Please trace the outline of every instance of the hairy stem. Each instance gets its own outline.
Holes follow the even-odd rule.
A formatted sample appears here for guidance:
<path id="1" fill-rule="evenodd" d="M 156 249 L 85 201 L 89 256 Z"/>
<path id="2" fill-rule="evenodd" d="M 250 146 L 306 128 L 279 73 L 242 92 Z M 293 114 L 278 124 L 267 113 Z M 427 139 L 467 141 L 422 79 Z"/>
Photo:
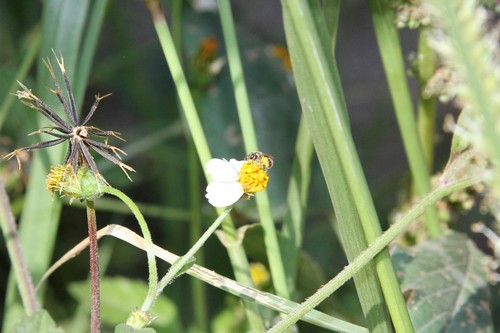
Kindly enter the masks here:
<path id="1" fill-rule="evenodd" d="M 100 332 L 100 289 L 99 282 L 100 284 L 98 251 L 96 218 L 94 206 L 94 202 L 89 200 L 87 203 L 87 213 L 88 225 L 89 239 L 90 261 L 90 274 L 91 296 L 91 332 L 94 333 Z"/>
<path id="2" fill-rule="evenodd" d="M 24 253 L 21 246 L 14 217 L 11 210 L 8 196 L 5 190 L 4 184 L 2 180 L 0 180 L 0 224 L 6 244 L 18 287 L 26 314 L 30 315 L 40 310 L 40 305 L 36 297 L 36 292 L 29 272 L 27 268 Z"/>
<path id="3" fill-rule="evenodd" d="M 172 280 L 178 276 L 181 271 L 187 270 L 186 267 L 194 256 L 197 251 L 201 248 L 209 237 L 220 225 L 224 219 L 231 211 L 232 207 L 230 207 L 225 209 L 223 213 L 218 217 L 199 239 L 184 256 L 180 257 L 172 266 L 164 277 L 159 282 L 157 291 L 156 295 L 159 296 L 163 290 Z"/>

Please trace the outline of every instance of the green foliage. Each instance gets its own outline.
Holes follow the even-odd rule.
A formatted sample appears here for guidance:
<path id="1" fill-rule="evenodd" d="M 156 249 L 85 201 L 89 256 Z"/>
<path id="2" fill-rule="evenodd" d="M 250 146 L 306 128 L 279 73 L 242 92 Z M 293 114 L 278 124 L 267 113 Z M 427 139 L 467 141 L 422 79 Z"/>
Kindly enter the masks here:
<path id="1" fill-rule="evenodd" d="M 102 323 L 108 327 L 114 327 L 121 323 L 127 318 L 134 308 L 141 305 L 148 290 L 148 285 L 143 281 L 119 277 L 101 279 L 101 291 Z M 181 327 L 178 321 L 178 313 L 177 306 L 168 298 L 163 295 L 159 297 L 152 310 L 153 314 L 157 316 L 153 323 L 152 327 L 157 329 L 161 328 L 161 332 L 177 332 L 181 331 Z M 87 309 L 90 307 L 89 290 L 89 285 L 87 281 L 71 283 L 68 288 L 69 292 L 78 302 L 83 308 Z"/>
<path id="2" fill-rule="evenodd" d="M 13 328 L 11 332 L 14 333 L 63 333 L 64 331 L 60 328 L 56 327 L 55 323 L 46 310 L 41 310 L 30 316 L 26 316 L 17 324 Z"/>
<path id="3" fill-rule="evenodd" d="M 490 292 L 487 279 L 487 269 L 484 264 L 487 259 L 464 234 L 452 233 L 408 249 L 398 249 L 392 254 L 395 267 L 401 282 L 401 287 L 407 296 L 407 303 L 414 326 L 417 331 L 434 332 L 493 332 L 492 325 L 490 303 Z"/>
<path id="4" fill-rule="evenodd" d="M 49 0 L 39 3 L 22 0 L 0 4 L 0 156 L 16 148 L 47 140 L 43 131 L 34 138 L 25 135 L 48 124 L 15 99 L 16 80 L 26 82 L 40 98 L 64 118 L 42 60 L 55 53 L 64 57 L 78 112 L 88 110 L 96 94 L 114 94 L 99 106 L 95 116 L 96 127 L 119 130 L 128 141 L 119 147 L 129 154 L 123 159 L 137 171 L 131 182 L 102 157 L 95 155 L 97 167 L 110 186 L 98 181 L 84 166 L 77 176 L 94 185 L 82 198 L 94 200 L 98 227 L 114 223 L 101 233 L 101 315 L 103 332 L 247 332 L 322 331 L 359 332 L 494 332 L 499 291 L 488 285 L 490 257 L 477 250 L 468 233 L 471 221 L 492 219 L 485 210 L 498 219 L 499 109 L 498 28 L 489 22 L 485 10 L 475 0 L 404 1 L 372 0 L 365 2 L 282 0 L 280 10 L 275 2 L 218 1 L 218 12 L 200 12 L 192 7 L 195 1 L 162 1 L 128 2 Z M 6 242 L 11 249 L 22 248 L 26 255 L 10 255 L 11 263 L 21 275 L 0 288 L 5 291 L 2 332 L 63 332 L 88 332 L 90 299 L 85 245 L 72 248 L 88 235 L 81 203 L 59 198 L 60 186 L 53 186 L 54 200 L 46 189 L 46 173 L 64 159 L 66 146 L 61 146 L 22 156 L 24 175 L 10 161 L 0 160 L 0 174 L 11 200 L 0 199 L 0 216 Z M 211 157 L 242 160 L 249 151 L 260 150 L 275 157 L 267 190 L 216 213 L 204 198 L 206 182 L 202 172 Z M 442 112 L 436 107 L 437 93 L 464 109 L 454 126 L 453 142 L 440 141 Z M 414 99 L 404 60 L 409 48 L 418 51 L 415 74 L 418 87 L 418 118 L 414 118 Z M 465 194 L 455 196 L 474 203 L 485 197 L 480 207 L 460 216 L 445 196 L 481 183 Z M 420 221 L 422 214 L 425 227 L 412 229 L 415 241 L 389 255 L 388 246 Z M 253 288 L 249 262 L 262 263 L 271 277 L 265 285 Z M 23 300 L 36 298 L 45 309 L 19 321 L 24 310 L 16 288 L 17 282 Z M 31 281 L 37 284 L 51 261 L 66 253 L 63 261 L 35 295 Z M 135 309 L 153 321 L 150 328 L 136 328 L 124 324 Z M 80 191 L 81 180 L 62 175 L 71 195 Z M 436 219 L 435 207 L 452 221 L 446 226 Z M 418 40 L 412 32 L 397 31 L 397 25 L 420 29 Z M 165 259 L 166 250 L 188 255 L 176 260 Z M 436 170 L 445 171 L 431 183 L 428 175 Z M 486 249 L 490 242 L 474 238 L 479 248 Z M 222 222 L 219 238 L 211 236 L 213 230 Z M 120 200 L 93 196 L 114 193 Z M 381 59 L 372 46 L 375 34 Z M 0 281 L 7 281 L 7 270 L 2 270 Z M 14 227 L 8 230 L 3 223 L 9 219 Z M 128 228 L 121 235 L 117 224 Z M 494 221 L 490 231 L 500 230 Z M 374 27 L 363 24 L 372 18 Z M 444 230 L 461 229 L 464 234 Z M 1 256 L 9 256 L 0 245 Z"/>

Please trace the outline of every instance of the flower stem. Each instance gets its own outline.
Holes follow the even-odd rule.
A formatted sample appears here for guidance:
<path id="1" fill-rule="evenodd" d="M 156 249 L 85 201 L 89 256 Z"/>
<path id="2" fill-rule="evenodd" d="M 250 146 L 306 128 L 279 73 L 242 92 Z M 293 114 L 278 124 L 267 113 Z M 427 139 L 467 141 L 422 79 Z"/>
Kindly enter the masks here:
<path id="1" fill-rule="evenodd" d="M 97 231 L 96 218 L 94 206 L 94 202 L 89 200 L 87 202 L 87 213 L 88 227 L 89 239 L 90 261 L 90 273 L 91 295 L 91 332 L 94 333 L 100 332 L 100 298 L 99 261 L 98 254 Z"/>
<path id="2" fill-rule="evenodd" d="M 157 280 L 158 282 L 157 270 L 151 234 L 144 218 L 142 214 L 134 202 L 124 193 L 119 190 L 109 186 L 107 186 L 102 189 L 106 193 L 116 196 L 126 204 L 135 216 L 139 224 L 141 231 L 146 242 L 146 249 L 148 261 L 149 277 L 149 284 L 148 293 L 144 302 L 141 308 L 142 311 L 147 312 L 153 305 L 155 298 L 155 291 L 157 288 Z"/>
<path id="3" fill-rule="evenodd" d="M 298 307 L 291 312 L 280 322 L 268 331 L 268 333 L 275 333 L 282 332 L 299 320 L 306 314 L 314 308 L 338 289 L 379 253 L 386 248 L 388 244 L 404 231 L 415 219 L 424 213 L 426 209 L 430 207 L 439 200 L 455 191 L 466 188 L 481 181 L 481 177 L 473 177 L 453 182 L 442 184 L 426 196 L 403 217 L 378 238 L 341 272 L 321 288 L 317 290 L 315 294 L 310 297 Z"/>

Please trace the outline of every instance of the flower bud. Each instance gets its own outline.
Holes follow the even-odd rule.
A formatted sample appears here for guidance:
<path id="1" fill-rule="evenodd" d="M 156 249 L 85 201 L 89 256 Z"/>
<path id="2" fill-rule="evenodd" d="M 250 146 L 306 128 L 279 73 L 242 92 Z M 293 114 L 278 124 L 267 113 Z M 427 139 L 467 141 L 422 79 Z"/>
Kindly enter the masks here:
<path id="1" fill-rule="evenodd" d="M 52 193 L 57 192 L 61 195 L 66 195 L 72 199 L 89 200 L 95 200 L 101 197 L 104 193 L 102 189 L 107 184 L 100 175 L 96 174 L 86 166 L 79 166 L 75 174 L 70 164 L 65 165 L 51 166 L 51 170 L 46 178 L 47 190 L 51 191 Z"/>
<path id="2" fill-rule="evenodd" d="M 127 320 L 126 324 L 132 327 L 137 329 L 141 329 L 149 325 L 156 317 L 149 313 L 136 308 L 130 315 L 128 319 Z"/>

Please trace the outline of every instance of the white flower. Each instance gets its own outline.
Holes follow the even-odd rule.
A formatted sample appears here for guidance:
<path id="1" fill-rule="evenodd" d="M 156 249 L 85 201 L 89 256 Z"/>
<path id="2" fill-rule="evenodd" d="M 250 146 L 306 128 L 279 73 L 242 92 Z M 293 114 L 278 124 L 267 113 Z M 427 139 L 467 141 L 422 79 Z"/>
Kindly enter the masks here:
<path id="1" fill-rule="evenodd" d="M 243 195 L 245 193 L 243 187 L 239 181 L 239 173 L 245 161 L 239 161 L 231 158 L 230 161 L 223 159 L 210 159 L 206 165 L 206 173 L 211 176 L 212 182 L 207 187 L 207 192 L 205 197 L 208 199 L 209 203 L 215 207 L 224 207 L 232 205 L 240 199 Z"/>
<path id="2" fill-rule="evenodd" d="M 269 178 L 266 171 L 272 166 L 272 157 L 263 153 L 257 152 L 247 155 L 246 160 L 240 161 L 233 159 L 228 160 L 222 159 L 212 159 L 207 162 L 206 167 L 206 172 L 211 178 L 211 182 L 207 187 L 206 197 L 211 205 L 217 207 L 224 207 L 232 205 L 238 201 L 242 197 L 249 199 L 254 193 L 263 191 L 266 188 Z"/>

